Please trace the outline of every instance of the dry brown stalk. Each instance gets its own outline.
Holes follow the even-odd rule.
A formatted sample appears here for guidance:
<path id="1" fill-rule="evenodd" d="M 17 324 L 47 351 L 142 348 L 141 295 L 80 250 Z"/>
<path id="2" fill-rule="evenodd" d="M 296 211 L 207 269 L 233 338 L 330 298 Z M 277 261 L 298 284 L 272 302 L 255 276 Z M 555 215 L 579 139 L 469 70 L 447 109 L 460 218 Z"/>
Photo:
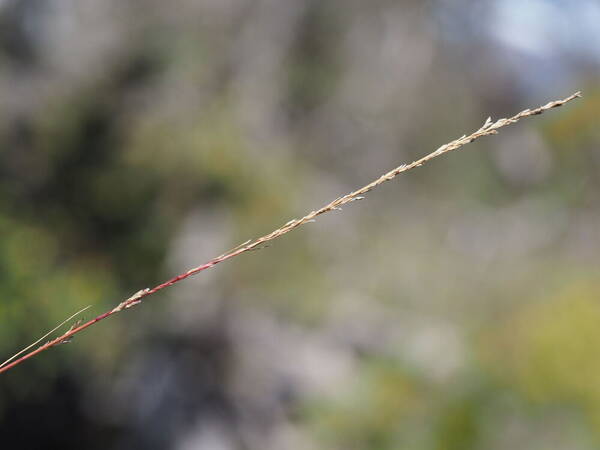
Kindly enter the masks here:
<path id="1" fill-rule="evenodd" d="M 50 348 L 62 343 L 69 342 L 71 337 L 92 325 L 110 316 L 141 303 L 142 299 L 193 275 L 210 268 L 219 263 L 259 247 L 267 242 L 275 239 L 307 223 L 314 221 L 317 216 L 335 210 L 339 210 L 341 206 L 356 200 L 362 199 L 364 195 L 374 188 L 394 178 L 401 173 L 415 168 L 443 154 L 459 148 L 481 137 L 496 134 L 500 128 L 513 124 L 524 118 L 541 114 L 550 109 L 561 106 L 566 103 L 581 96 L 579 91 L 566 98 L 550 102 L 533 110 L 527 109 L 509 118 L 500 119 L 494 122 L 489 117 L 482 127 L 468 136 L 464 135 L 460 138 L 441 146 L 433 152 L 409 164 L 400 165 L 359 189 L 336 199 L 319 209 L 312 211 L 301 218 L 291 220 L 279 228 L 266 235 L 246 242 L 200 266 L 191 269 L 151 289 L 142 289 L 112 309 L 83 324 L 73 326 L 65 333 L 15 360 L 13 359 L 37 343 L 32 344 L 9 359 L 0 366 L 0 373 L 7 371 L 26 360 Z"/>

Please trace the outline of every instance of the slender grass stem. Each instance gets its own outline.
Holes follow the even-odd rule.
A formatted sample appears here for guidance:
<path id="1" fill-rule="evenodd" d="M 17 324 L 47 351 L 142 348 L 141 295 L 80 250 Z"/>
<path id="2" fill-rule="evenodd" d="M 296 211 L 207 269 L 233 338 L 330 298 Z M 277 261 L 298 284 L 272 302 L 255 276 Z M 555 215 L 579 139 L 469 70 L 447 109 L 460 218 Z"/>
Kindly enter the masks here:
<path id="1" fill-rule="evenodd" d="M 409 164 L 402 164 L 362 187 L 338 198 L 318 209 L 312 211 L 299 219 L 293 219 L 270 233 L 258 238 L 246 242 L 225 253 L 168 280 L 150 289 L 142 289 L 112 309 L 80 325 L 73 326 L 65 333 L 45 343 L 36 349 L 22 356 L 18 357 L 57 329 L 53 330 L 0 365 L 0 373 L 6 372 L 30 358 L 57 345 L 67 342 L 76 334 L 104 319 L 141 303 L 144 298 L 173 285 L 189 277 L 212 267 L 222 262 L 254 249 L 287 233 L 307 223 L 312 222 L 319 216 L 328 212 L 340 209 L 343 205 L 360 199 L 375 187 L 393 179 L 401 173 L 414 169 L 443 154 L 460 148 L 484 136 L 497 134 L 499 129 L 517 122 L 524 118 L 541 114 L 548 110 L 561 106 L 572 100 L 582 96 L 579 91 L 566 98 L 550 102 L 535 109 L 527 109 L 509 118 L 503 118 L 494 122 L 489 117 L 481 128 L 469 135 L 465 135 L 440 147 L 433 152 Z M 64 322 L 59 327 L 70 320 L 73 316 Z"/>

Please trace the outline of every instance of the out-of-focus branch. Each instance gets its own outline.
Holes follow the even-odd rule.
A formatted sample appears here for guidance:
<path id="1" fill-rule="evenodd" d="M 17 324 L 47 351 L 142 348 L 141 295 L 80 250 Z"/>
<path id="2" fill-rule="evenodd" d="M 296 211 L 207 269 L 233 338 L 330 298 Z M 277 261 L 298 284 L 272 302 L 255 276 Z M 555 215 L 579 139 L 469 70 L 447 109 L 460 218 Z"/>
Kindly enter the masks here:
<path id="1" fill-rule="evenodd" d="M 69 341 L 71 337 L 100 321 L 117 313 L 141 303 L 142 299 L 189 277 L 214 266 L 219 263 L 254 249 L 287 233 L 307 223 L 314 221 L 317 216 L 335 210 L 339 210 L 341 206 L 356 200 L 362 199 L 364 195 L 374 188 L 394 178 L 401 173 L 415 168 L 443 154 L 459 148 L 481 137 L 496 134 L 500 128 L 513 124 L 524 118 L 541 114 L 550 109 L 561 106 L 566 103 L 581 96 L 579 91 L 566 98 L 550 102 L 533 110 L 529 109 L 524 110 L 512 117 L 500 119 L 494 122 L 489 117 L 482 127 L 468 136 L 464 136 L 440 147 L 433 152 L 409 164 L 400 165 L 359 189 L 338 198 L 317 210 L 312 211 L 301 218 L 292 220 L 268 234 L 253 240 L 248 241 L 200 266 L 191 269 L 151 289 L 142 289 L 112 309 L 80 325 L 73 326 L 66 332 L 60 336 L 47 342 L 36 349 L 14 360 L 12 360 L 39 342 L 37 341 L 21 351 L 0 366 L 0 373 L 5 372 L 28 359 L 52 347 Z"/>

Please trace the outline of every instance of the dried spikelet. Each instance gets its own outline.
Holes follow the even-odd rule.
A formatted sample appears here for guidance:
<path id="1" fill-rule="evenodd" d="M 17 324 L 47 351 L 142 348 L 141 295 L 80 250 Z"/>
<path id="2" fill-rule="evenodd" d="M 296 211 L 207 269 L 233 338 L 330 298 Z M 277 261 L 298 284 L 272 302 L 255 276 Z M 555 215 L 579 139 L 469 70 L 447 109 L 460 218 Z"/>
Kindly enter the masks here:
<path id="1" fill-rule="evenodd" d="M 487 119 L 481 128 L 468 136 L 464 135 L 460 138 L 441 146 L 433 152 L 409 164 L 403 164 L 388 172 L 361 188 L 338 198 L 317 210 L 312 211 L 300 219 L 294 219 L 289 221 L 283 226 L 268 234 L 251 241 L 246 242 L 200 266 L 191 269 L 151 289 L 142 289 L 113 309 L 83 324 L 72 327 L 64 334 L 15 360 L 20 355 L 28 350 L 83 310 L 72 316 L 56 328 L 0 365 L 0 373 L 4 372 L 19 364 L 29 358 L 56 345 L 69 342 L 73 335 L 98 322 L 116 313 L 140 303 L 142 298 L 155 293 L 193 275 L 210 268 L 221 262 L 239 255 L 243 253 L 265 247 L 267 242 L 275 239 L 306 223 L 313 222 L 317 216 L 335 210 L 340 210 L 343 205 L 359 199 L 374 188 L 394 178 L 399 174 L 418 167 L 435 158 L 450 151 L 455 150 L 481 137 L 496 134 L 498 129 L 517 122 L 523 118 L 540 114 L 552 108 L 559 107 L 568 102 L 581 96 L 580 91 L 562 100 L 553 101 L 533 110 L 527 109 L 510 118 L 502 118 L 493 123 L 491 117 Z"/>

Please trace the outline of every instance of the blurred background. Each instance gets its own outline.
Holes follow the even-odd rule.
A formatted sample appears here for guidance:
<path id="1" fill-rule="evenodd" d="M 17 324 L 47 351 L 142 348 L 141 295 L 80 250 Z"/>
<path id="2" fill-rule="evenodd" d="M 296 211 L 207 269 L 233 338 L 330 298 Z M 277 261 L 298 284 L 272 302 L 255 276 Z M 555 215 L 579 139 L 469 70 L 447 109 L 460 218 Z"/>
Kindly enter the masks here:
<path id="1" fill-rule="evenodd" d="M 481 126 L 488 116 L 497 119 L 583 90 L 584 99 L 526 121 L 399 177 L 356 202 L 256 251 L 227 262 L 149 298 L 142 306 L 126 311 L 0 376 L 0 440 L 3 448 L 240 450 L 299 449 L 594 449 L 600 447 L 600 147 L 600 3 L 596 0 L 369 1 L 349 0 L 0 0 L 0 353 L 2 361 L 86 305 L 87 320 L 111 308 L 141 288 L 150 287 L 330 201 Z"/>

